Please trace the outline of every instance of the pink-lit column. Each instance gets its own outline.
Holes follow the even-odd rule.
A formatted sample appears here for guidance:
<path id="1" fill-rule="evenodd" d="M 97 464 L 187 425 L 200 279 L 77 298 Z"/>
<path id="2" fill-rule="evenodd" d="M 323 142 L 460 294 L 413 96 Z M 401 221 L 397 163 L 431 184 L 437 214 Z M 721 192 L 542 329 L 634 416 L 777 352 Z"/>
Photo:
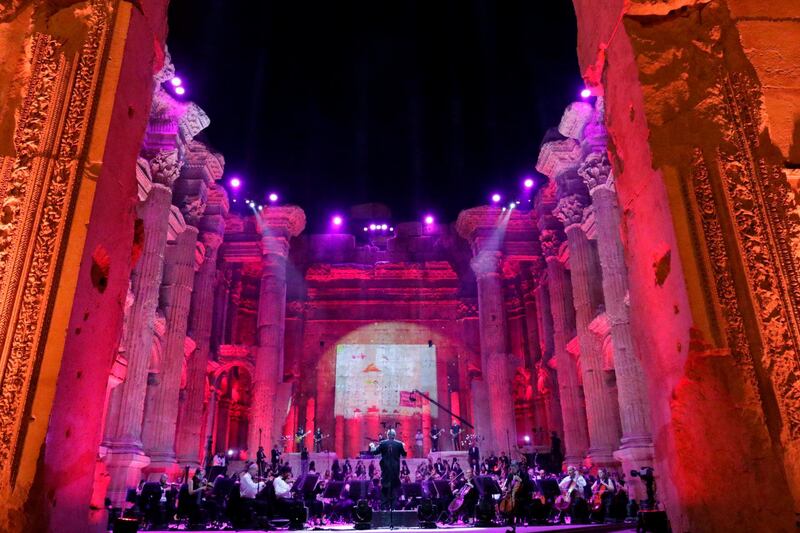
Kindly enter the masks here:
<path id="1" fill-rule="evenodd" d="M 253 390 L 248 440 L 249 450 L 257 450 L 259 441 L 266 449 L 279 442 L 279 436 L 274 433 L 284 419 L 277 420 L 275 400 L 283 375 L 284 337 L 286 301 L 286 271 L 290 239 L 300 234 L 305 226 L 305 214 L 298 206 L 267 207 L 257 216 L 261 235 L 262 269 L 257 316 L 257 332 L 258 344 L 253 381 Z"/>
<path id="2" fill-rule="evenodd" d="M 542 250 L 547 262 L 549 291 L 553 324 L 553 335 L 559 394 L 564 431 L 565 461 L 569 464 L 582 463 L 589 447 L 586 413 L 581 396 L 577 368 L 566 347 L 575 329 L 575 320 L 571 285 L 569 275 L 559 257 L 564 238 L 560 231 L 552 229 L 544 229 L 540 235 Z"/>
<path id="3" fill-rule="evenodd" d="M 195 275 L 188 330 L 190 336 L 196 342 L 196 348 L 189 357 L 186 368 L 186 386 L 181 407 L 182 413 L 176 440 L 176 451 L 179 462 L 183 465 L 199 466 L 204 444 L 202 431 L 207 382 L 207 370 L 209 357 L 211 325 L 217 264 L 217 254 L 222 241 L 221 232 L 203 232 L 200 236 L 204 251 L 203 261 Z"/>
<path id="4" fill-rule="evenodd" d="M 569 260 L 573 301 L 575 311 L 577 336 L 580 349 L 580 364 L 584 392 L 590 445 L 589 456 L 594 466 L 608 466 L 614 464 L 613 452 L 619 440 L 619 419 L 617 399 L 613 390 L 606 386 L 601 348 L 589 326 L 602 300 L 600 288 L 601 278 L 594 250 L 582 226 L 585 210 L 588 205 L 588 199 L 584 193 L 564 196 L 559 201 L 554 214 L 564 223 L 570 251 Z"/>
<path id="5" fill-rule="evenodd" d="M 146 200 L 138 206 L 138 216 L 143 223 L 144 237 L 141 255 L 132 274 L 133 303 L 130 309 L 126 331 L 123 343 L 127 365 L 125 380 L 118 388 L 115 418 L 107 420 L 108 433 L 111 437 L 108 470 L 111 477 L 108 494 L 115 506 L 122 505 L 128 487 L 137 485 L 143 468 L 151 461 L 143 452 L 141 436 L 154 323 L 162 275 L 172 192 L 168 187 L 153 183 Z"/>
<path id="6" fill-rule="evenodd" d="M 145 449 L 152 460 L 147 470 L 151 473 L 169 472 L 173 473 L 179 470 L 176 460 L 175 449 L 176 428 L 179 408 L 179 395 L 182 369 L 184 362 L 184 349 L 194 278 L 195 254 L 198 230 L 194 227 L 186 226 L 177 236 L 174 243 L 168 245 L 165 254 L 165 262 L 163 279 L 161 287 L 161 300 L 166 320 L 166 328 L 162 364 L 157 381 L 149 386 L 142 438 Z"/>
<path id="7" fill-rule="evenodd" d="M 542 260 L 532 266 L 531 271 L 533 281 L 536 287 L 534 291 L 539 331 L 539 337 L 542 342 L 542 358 L 535 364 L 536 374 L 536 387 L 544 402 L 546 417 L 547 439 L 549 439 L 549 433 L 554 431 L 559 435 L 563 435 L 563 424 L 555 370 L 554 353 L 553 322 L 549 291 L 546 280 L 546 262 Z"/>
<path id="8" fill-rule="evenodd" d="M 606 305 L 606 311 L 610 324 L 622 430 L 621 449 L 614 454 L 626 468 L 639 468 L 640 462 L 652 460 L 653 448 L 644 376 L 636 346 L 632 338 L 629 309 L 626 303 L 628 292 L 627 273 L 620 230 L 620 215 L 611 167 L 604 150 L 589 152 L 579 171 L 590 191 L 594 207 L 598 239 L 598 251 L 603 274 L 603 287 Z"/>
<path id="9" fill-rule="evenodd" d="M 500 270 L 502 255 L 500 251 L 484 250 L 477 253 L 470 263 L 477 279 L 481 351 L 482 355 L 482 372 L 489 396 L 489 408 L 491 415 L 491 439 L 487 442 L 488 448 L 497 452 L 508 449 L 517 442 L 512 393 L 512 382 L 509 368 L 511 363 L 507 354 L 508 342 L 504 295 Z"/>

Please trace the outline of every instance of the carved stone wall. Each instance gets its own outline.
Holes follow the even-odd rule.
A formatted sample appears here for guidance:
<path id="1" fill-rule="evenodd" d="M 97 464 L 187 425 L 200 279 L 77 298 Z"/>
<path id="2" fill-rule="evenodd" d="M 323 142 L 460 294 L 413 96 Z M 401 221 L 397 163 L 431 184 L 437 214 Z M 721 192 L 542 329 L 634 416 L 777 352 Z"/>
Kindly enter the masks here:
<path id="1" fill-rule="evenodd" d="M 0 202 L 3 216 L 0 225 L 0 326 L 3 347 L 0 362 L 0 531 L 47 530 L 58 522 L 60 531 L 86 530 L 92 514 L 88 506 L 94 481 L 94 465 L 102 418 L 103 400 L 120 332 L 133 240 L 136 159 L 153 85 L 140 72 L 153 71 L 154 45 L 163 40 L 165 2 L 144 1 L 150 21 L 125 2 L 93 0 L 79 4 L 14 2 L 0 8 L 0 132 Z M 128 43 L 127 36 L 135 34 L 144 40 Z M 68 448 L 73 459 L 63 459 Z"/>
<path id="2" fill-rule="evenodd" d="M 800 473 L 798 469 L 798 379 L 800 375 L 797 273 L 798 208 L 782 167 L 793 162 L 797 127 L 788 117 L 797 117 L 800 106 L 792 69 L 800 23 L 800 6 L 791 1 L 749 2 L 741 0 L 612 2 L 600 10 L 592 0 L 574 0 L 579 24 L 579 56 L 585 78 L 598 94 L 605 94 L 609 150 L 619 196 L 630 283 L 630 303 L 637 343 L 650 351 L 641 362 L 648 377 L 660 494 L 676 530 L 793 530 L 794 512 L 800 510 Z M 713 495 L 703 488 L 728 479 L 735 471 L 740 490 Z M 756 513 L 748 502 L 755 499 L 765 504 Z"/>

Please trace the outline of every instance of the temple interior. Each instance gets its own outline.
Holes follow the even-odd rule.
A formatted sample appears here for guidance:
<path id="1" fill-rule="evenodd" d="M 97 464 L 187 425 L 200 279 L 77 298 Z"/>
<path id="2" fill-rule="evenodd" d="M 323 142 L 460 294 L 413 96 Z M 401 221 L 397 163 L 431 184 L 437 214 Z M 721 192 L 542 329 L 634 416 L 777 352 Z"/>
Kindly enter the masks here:
<path id="1" fill-rule="evenodd" d="M 529 157 L 531 174 L 514 195 L 460 207 L 451 219 L 422 213 L 416 220 L 385 199 L 344 206 L 325 229 L 317 209 L 267 196 L 245 197 L 225 155 L 208 140 L 215 118 L 183 92 L 178 58 L 170 55 L 167 0 L 10 1 L 0 10 L 0 531 L 123 531 L 125 517 L 138 510 L 137 490 L 162 480 L 194 496 L 189 471 L 238 480 L 253 465 L 270 484 L 286 466 L 303 481 L 311 470 L 324 485 L 338 482 L 338 464 L 370 464 L 372 448 L 394 439 L 405 445 L 403 487 L 449 477 L 455 495 L 463 467 L 476 477 L 529 482 L 533 498 L 552 505 L 539 480 L 558 482 L 568 507 L 535 522 L 545 529 L 579 521 L 569 467 L 593 482 L 602 531 L 634 529 L 645 520 L 663 520 L 674 532 L 795 532 L 800 524 L 800 7 L 796 0 L 574 0 L 575 52 L 584 89 L 558 112 Z M 613 505 L 597 494 L 604 471 L 637 507 L 612 523 Z M 226 498 L 202 510 L 208 528 L 236 522 Z M 310 526 L 334 523 L 323 496 L 304 502 Z M 503 512 L 490 523 L 533 524 L 531 511 Z M 352 475 L 352 479 L 383 480 L 390 468 Z M 483 492 L 472 518 L 482 524 Z M 190 509 L 178 528 L 197 525 Z M 144 511 L 136 525 L 158 526 Z M 246 508 L 258 530 L 259 506 Z M 450 520 L 472 523 L 451 509 Z M 181 512 L 167 511 L 162 528 Z"/>

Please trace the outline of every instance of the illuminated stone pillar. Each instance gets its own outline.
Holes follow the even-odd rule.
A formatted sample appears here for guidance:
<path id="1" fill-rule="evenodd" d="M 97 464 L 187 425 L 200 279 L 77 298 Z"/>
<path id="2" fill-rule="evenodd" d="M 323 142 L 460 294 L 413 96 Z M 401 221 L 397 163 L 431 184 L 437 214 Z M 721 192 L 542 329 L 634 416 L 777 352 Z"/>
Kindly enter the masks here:
<path id="1" fill-rule="evenodd" d="M 127 488 L 138 483 L 142 468 L 151 462 L 144 453 L 141 438 L 147 381 L 159 289 L 161 285 L 168 224 L 172 194 L 168 187 L 154 183 L 145 201 L 140 204 L 137 210 L 143 226 L 144 238 L 141 255 L 133 271 L 131 284 L 133 299 L 123 343 L 127 365 L 125 380 L 119 387 L 115 418 L 108 421 L 110 440 L 108 470 L 111 477 L 109 496 L 115 506 L 122 505 Z"/>
<path id="2" fill-rule="evenodd" d="M 565 459 L 567 463 L 577 464 L 583 462 L 589 447 L 586 413 L 580 394 L 577 368 L 566 347 L 575 329 L 575 320 L 571 285 L 569 275 L 559 257 L 563 236 L 559 231 L 551 229 L 541 231 L 542 250 L 546 258 L 548 271 L 548 282 L 553 323 L 553 335 L 559 394 L 564 431 Z"/>
<path id="3" fill-rule="evenodd" d="M 273 429 L 276 425 L 276 407 L 275 400 L 284 372 L 283 364 L 286 297 L 286 264 L 288 256 L 290 238 L 299 235 L 305 227 L 305 214 L 298 206 L 267 207 L 258 216 L 258 222 L 261 233 L 262 272 L 257 315 L 257 333 L 258 345 L 253 380 L 253 390 L 248 442 L 249 449 L 256 451 L 260 435 L 265 448 L 279 442 L 279 435 L 273 435 Z"/>
<path id="4" fill-rule="evenodd" d="M 512 377 L 510 370 L 511 363 L 507 354 L 508 339 L 504 297 L 500 269 L 502 254 L 498 251 L 482 250 L 472 259 L 471 266 L 477 277 L 481 351 L 482 355 L 482 373 L 489 395 L 490 423 L 491 431 L 486 436 L 488 446 L 496 451 L 506 450 L 517 442 L 512 393 Z"/>
<path id="5" fill-rule="evenodd" d="M 535 298 L 540 339 L 542 339 L 542 358 L 535 364 L 536 374 L 536 388 L 538 393 L 543 399 L 546 416 L 547 440 L 551 431 L 555 431 L 559 435 L 563 435 L 563 426 L 560 402 L 556 382 L 554 354 L 553 323 L 549 291 L 546 281 L 546 264 L 543 259 L 540 264 L 535 265 L 532 271 L 536 285 Z"/>
<path id="6" fill-rule="evenodd" d="M 202 450 L 205 444 L 202 440 L 203 410 L 207 384 L 207 368 L 209 355 L 211 322 L 214 297 L 214 284 L 216 279 L 217 255 L 223 237 L 217 233 L 201 233 L 200 238 L 204 249 L 203 262 L 195 275 L 189 322 L 189 334 L 196 343 L 196 348 L 189 357 L 186 370 L 186 387 L 183 400 L 181 422 L 177 435 L 176 450 L 179 463 L 199 467 Z"/>
<path id="7" fill-rule="evenodd" d="M 591 151 L 578 171 L 589 188 L 595 213 L 599 256 L 603 274 L 603 287 L 606 305 L 606 311 L 610 324 L 622 431 L 621 448 L 615 455 L 626 467 L 636 468 L 648 461 L 652 461 L 653 449 L 644 376 L 631 332 L 629 308 L 626 302 L 628 295 L 627 273 L 620 230 L 620 214 L 610 165 L 604 151 Z"/>
<path id="8" fill-rule="evenodd" d="M 168 245 L 165 254 L 164 273 L 160 291 L 160 297 L 166 320 L 166 327 L 163 356 L 157 382 L 149 386 L 142 436 L 144 447 L 151 460 L 148 472 L 175 472 L 179 470 L 176 460 L 175 449 L 176 428 L 179 408 L 179 394 L 182 368 L 184 363 L 184 349 L 194 278 L 195 254 L 198 229 L 186 225 L 173 243 Z"/>
<path id="9" fill-rule="evenodd" d="M 570 194 L 559 199 L 555 214 L 564 224 L 570 250 L 569 261 L 573 301 L 575 312 L 577 337 L 580 348 L 580 361 L 590 444 L 589 453 L 592 464 L 596 466 L 608 466 L 614 463 L 613 452 L 619 440 L 619 420 L 617 399 L 613 391 L 606 386 L 601 348 L 589 327 L 601 302 L 599 287 L 601 281 L 594 250 L 582 226 L 585 208 L 589 205 L 584 190 L 581 194 Z"/>

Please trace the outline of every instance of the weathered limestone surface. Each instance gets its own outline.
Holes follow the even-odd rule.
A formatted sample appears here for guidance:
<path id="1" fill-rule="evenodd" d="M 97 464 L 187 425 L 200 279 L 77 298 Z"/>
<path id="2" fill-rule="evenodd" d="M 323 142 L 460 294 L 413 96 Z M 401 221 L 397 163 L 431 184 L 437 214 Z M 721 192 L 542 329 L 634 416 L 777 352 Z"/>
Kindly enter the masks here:
<path id="1" fill-rule="evenodd" d="M 152 89 L 149 73 L 158 70 L 165 29 L 166 1 L 146 0 L 141 3 L 147 16 L 128 3 L 113 1 L 58 3 L 5 2 L 0 11 L 0 182 L 8 186 L 0 194 L 4 215 L 1 243 L 3 291 L 23 292 L 1 295 L 3 344 L 13 355 L 2 353 L 0 476 L 0 531 L 43 530 L 84 531 L 94 510 L 89 507 L 109 375 L 116 352 L 130 270 L 136 198 L 135 162 L 148 114 Z"/>
<path id="2" fill-rule="evenodd" d="M 686 531 L 737 530 L 791 531 L 795 528 L 793 512 L 800 510 L 800 407 L 797 310 L 800 293 L 796 289 L 798 227 L 796 204 L 782 169 L 785 159 L 796 163 L 798 96 L 796 81 L 799 5 L 794 1 L 758 2 L 747 0 L 610 2 L 599 8 L 593 0 L 575 0 L 579 31 L 578 53 L 584 76 L 604 96 L 609 137 L 609 153 L 619 199 L 621 233 L 628 272 L 632 343 L 642 348 L 640 359 L 646 378 L 660 499 L 666 503 L 673 529 Z M 725 481 L 736 471 L 737 492 L 708 492 L 705 488 Z M 752 501 L 763 502 L 755 512 Z"/>

